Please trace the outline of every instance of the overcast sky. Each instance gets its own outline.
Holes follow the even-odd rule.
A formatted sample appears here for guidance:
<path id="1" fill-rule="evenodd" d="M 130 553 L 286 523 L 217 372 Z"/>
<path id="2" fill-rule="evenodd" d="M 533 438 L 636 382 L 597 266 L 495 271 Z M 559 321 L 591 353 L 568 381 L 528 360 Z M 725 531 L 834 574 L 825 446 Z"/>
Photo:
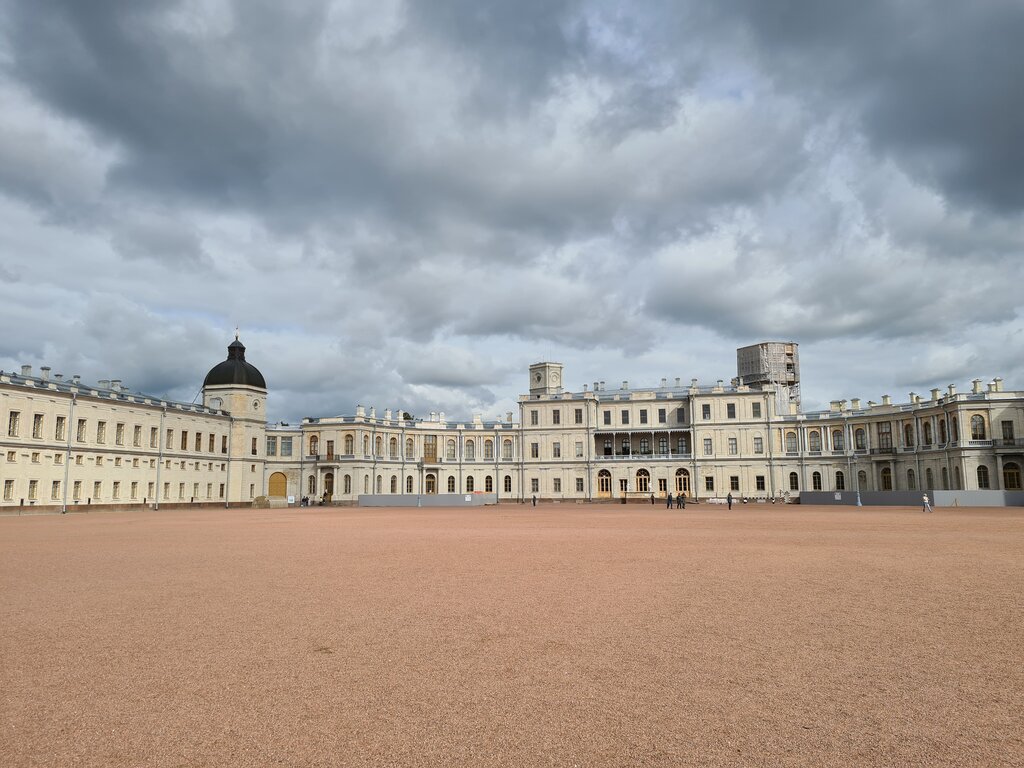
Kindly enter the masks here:
<path id="1" fill-rule="evenodd" d="M 539 360 L 563 361 L 569 389 L 595 381 L 653 387 L 664 377 L 710 382 L 735 376 L 735 347 L 770 339 L 800 342 L 805 407 L 824 407 L 835 397 L 872 399 L 1001 375 L 1009 388 L 1024 389 L 1024 3 L 1014 0 L 939 3 L 916 0 L 750 0 L 617 2 L 554 0 L 307 1 L 251 0 L 0 0 L 0 369 L 42 364 L 89 379 L 121 378 L 134 390 L 190 401 L 240 326 L 248 357 L 267 377 L 272 420 L 351 413 L 357 404 L 490 418 L 503 414 L 528 387 L 526 367 Z"/>

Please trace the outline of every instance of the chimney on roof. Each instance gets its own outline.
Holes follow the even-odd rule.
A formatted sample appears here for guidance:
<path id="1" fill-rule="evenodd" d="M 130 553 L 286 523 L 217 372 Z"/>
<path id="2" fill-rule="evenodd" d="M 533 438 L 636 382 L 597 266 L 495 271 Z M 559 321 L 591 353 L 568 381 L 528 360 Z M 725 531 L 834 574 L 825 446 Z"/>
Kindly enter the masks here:
<path id="1" fill-rule="evenodd" d="M 21 376 L 28 377 L 32 375 L 32 366 L 25 364 L 21 366 Z"/>
<path id="2" fill-rule="evenodd" d="M 599 382 L 594 380 L 593 385 L 593 391 L 599 391 Z"/>
<path id="3" fill-rule="evenodd" d="M 987 384 L 988 392 L 992 393 L 997 391 L 996 389 L 996 385 L 994 381 L 992 381 Z"/>
<path id="4" fill-rule="evenodd" d="M 606 381 L 602 380 L 598 383 L 600 383 L 600 387 L 601 391 L 604 391 L 605 389 L 605 382 Z"/>
<path id="5" fill-rule="evenodd" d="M 882 405 L 886 406 L 890 406 L 892 403 L 891 396 L 886 394 L 882 396 Z"/>
<path id="6" fill-rule="evenodd" d="M 931 401 L 938 401 L 939 397 L 940 389 L 938 388 L 933 388 L 930 390 L 931 394 Z"/>
<path id="7" fill-rule="evenodd" d="M 667 387 L 667 378 L 663 377 L 661 380 L 661 388 L 663 388 L 663 389 Z"/>
<path id="8" fill-rule="evenodd" d="M 110 387 L 110 381 L 108 380 L 98 380 L 98 384 L 100 388 L 106 389 Z"/>
<path id="9" fill-rule="evenodd" d="M 40 378 L 44 381 L 48 381 L 50 377 L 51 366 L 42 366 L 40 370 Z"/>
<path id="10" fill-rule="evenodd" d="M 675 387 L 677 387 L 677 388 L 681 386 L 681 378 L 679 377 L 675 377 Z"/>
<path id="11" fill-rule="evenodd" d="M 861 410 L 861 400 L 858 398 L 851 398 L 851 410 Z"/>
<path id="12" fill-rule="evenodd" d="M 55 382 L 61 382 L 63 379 L 63 374 L 59 373 L 57 373 L 52 375 Z"/>
<path id="13" fill-rule="evenodd" d="M 390 421 L 392 417 L 392 412 L 390 408 L 386 409 L 385 410 L 384 414 L 384 418 L 386 421 Z"/>
<path id="14" fill-rule="evenodd" d="M 375 406 L 371 406 L 369 416 L 374 419 L 376 418 L 376 413 Z"/>
<path id="15" fill-rule="evenodd" d="M 354 414 L 358 417 L 364 417 L 365 415 L 365 408 L 361 405 L 357 405 L 356 410 L 356 414 Z"/>
<path id="16" fill-rule="evenodd" d="M 583 391 L 585 394 L 588 390 L 588 386 L 589 385 L 585 384 L 583 386 Z"/>
<path id="17" fill-rule="evenodd" d="M 981 392 L 981 386 L 982 380 L 978 378 L 972 380 L 972 392 L 976 394 Z"/>
<path id="18" fill-rule="evenodd" d="M 950 396 L 955 396 L 957 392 L 956 391 L 956 385 L 954 384 L 949 384 L 947 389 L 949 397 Z"/>
<path id="19" fill-rule="evenodd" d="M 439 412 L 438 416 L 438 420 L 443 423 L 445 422 L 445 413 L 443 412 Z"/>
<path id="20" fill-rule="evenodd" d="M 513 421 L 513 412 L 511 411 L 507 411 L 506 414 L 506 422 L 508 423 L 512 423 Z"/>
<path id="21" fill-rule="evenodd" d="M 74 374 L 72 377 L 72 384 L 77 385 L 81 384 L 81 376 L 78 374 Z"/>
<path id="22" fill-rule="evenodd" d="M 111 389 L 118 391 L 122 391 L 122 380 L 115 379 L 111 381 Z"/>
<path id="23" fill-rule="evenodd" d="M 622 385 L 622 390 L 628 390 L 629 388 L 628 380 L 623 380 Z"/>
<path id="24" fill-rule="evenodd" d="M 1003 378 L 998 376 L 994 378 L 993 382 L 995 385 L 995 392 L 1003 392 Z"/>

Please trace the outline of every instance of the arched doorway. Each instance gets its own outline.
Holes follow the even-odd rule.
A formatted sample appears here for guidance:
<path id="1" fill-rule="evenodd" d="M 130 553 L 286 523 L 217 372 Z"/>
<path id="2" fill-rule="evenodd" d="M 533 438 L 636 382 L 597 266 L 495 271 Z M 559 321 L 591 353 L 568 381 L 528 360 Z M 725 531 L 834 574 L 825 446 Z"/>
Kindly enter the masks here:
<path id="1" fill-rule="evenodd" d="M 270 475 L 268 483 L 268 495 L 271 497 L 287 497 L 287 479 L 285 474 L 280 472 L 275 472 Z"/>
<path id="2" fill-rule="evenodd" d="M 637 491 L 646 493 L 650 491 L 650 473 L 645 469 L 639 469 L 636 474 L 636 487 Z"/>
<path id="3" fill-rule="evenodd" d="M 690 475 L 688 470 L 684 468 L 679 468 L 675 474 L 675 489 L 677 493 L 681 493 L 686 496 L 690 496 Z"/>
<path id="4" fill-rule="evenodd" d="M 1003 475 L 1004 487 L 1005 490 L 1021 490 L 1022 485 L 1021 470 L 1020 465 L 1014 462 L 1009 462 L 1004 465 Z"/>
<path id="5" fill-rule="evenodd" d="M 324 494 L 329 498 L 333 496 L 334 488 L 334 476 L 333 472 L 327 472 L 324 477 Z"/>
<path id="6" fill-rule="evenodd" d="M 598 497 L 607 498 L 611 497 L 611 473 L 607 470 L 601 470 L 598 474 Z"/>
<path id="7" fill-rule="evenodd" d="M 428 495 L 437 493 L 437 479 L 435 473 L 428 473 L 425 477 L 425 491 Z"/>

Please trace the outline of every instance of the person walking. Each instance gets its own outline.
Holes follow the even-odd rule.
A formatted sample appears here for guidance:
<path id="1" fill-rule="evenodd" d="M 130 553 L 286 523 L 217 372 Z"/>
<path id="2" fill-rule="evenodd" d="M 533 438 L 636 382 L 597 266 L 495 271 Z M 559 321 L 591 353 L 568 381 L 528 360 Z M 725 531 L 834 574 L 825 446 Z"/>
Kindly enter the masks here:
<path id="1" fill-rule="evenodd" d="M 655 503 L 655 496 L 652 492 L 650 496 L 650 501 L 653 506 Z"/>
<path id="2" fill-rule="evenodd" d="M 667 496 L 667 508 L 671 509 L 673 506 L 673 495 L 671 491 L 670 490 Z"/>
<path id="3" fill-rule="evenodd" d="M 933 512 L 928 495 L 924 494 L 922 498 L 923 506 L 922 511 L 928 513 Z"/>
<path id="4" fill-rule="evenodd" d="M 728 510 L 731 510 L 733 502 L 733 498 L 731 492 L 727 494 L 727 500 L 726 498 Z"/>
<path id="5" fill-rule="evenodd" d="M 685 509 L 686 505 L 686 498 L 683 493 L 679 493 L 677 497 L 677 508 Z"/>
<path id="6" fill-rule="evenodd" d="M 536 495 L 533 495 L 532 500 L 532 506 L 535 507 L 536 507 L 537 503 L 537 500 Z"/>

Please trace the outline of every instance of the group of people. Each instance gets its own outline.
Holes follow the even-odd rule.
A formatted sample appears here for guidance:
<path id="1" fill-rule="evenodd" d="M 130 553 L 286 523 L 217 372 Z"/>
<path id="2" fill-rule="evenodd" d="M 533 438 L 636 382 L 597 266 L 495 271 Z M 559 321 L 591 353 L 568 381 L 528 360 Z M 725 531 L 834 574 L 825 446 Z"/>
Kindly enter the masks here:
<path id="1" fill-rule="evenodd" d="M 667 496 L 667 508 L 673 508 L 673 503 L 675 503 L 675 508 L 682 509 L 686 507 L 686 498 L 684 494 L 680 493 L 674 497 L 670 491 Z"/>

